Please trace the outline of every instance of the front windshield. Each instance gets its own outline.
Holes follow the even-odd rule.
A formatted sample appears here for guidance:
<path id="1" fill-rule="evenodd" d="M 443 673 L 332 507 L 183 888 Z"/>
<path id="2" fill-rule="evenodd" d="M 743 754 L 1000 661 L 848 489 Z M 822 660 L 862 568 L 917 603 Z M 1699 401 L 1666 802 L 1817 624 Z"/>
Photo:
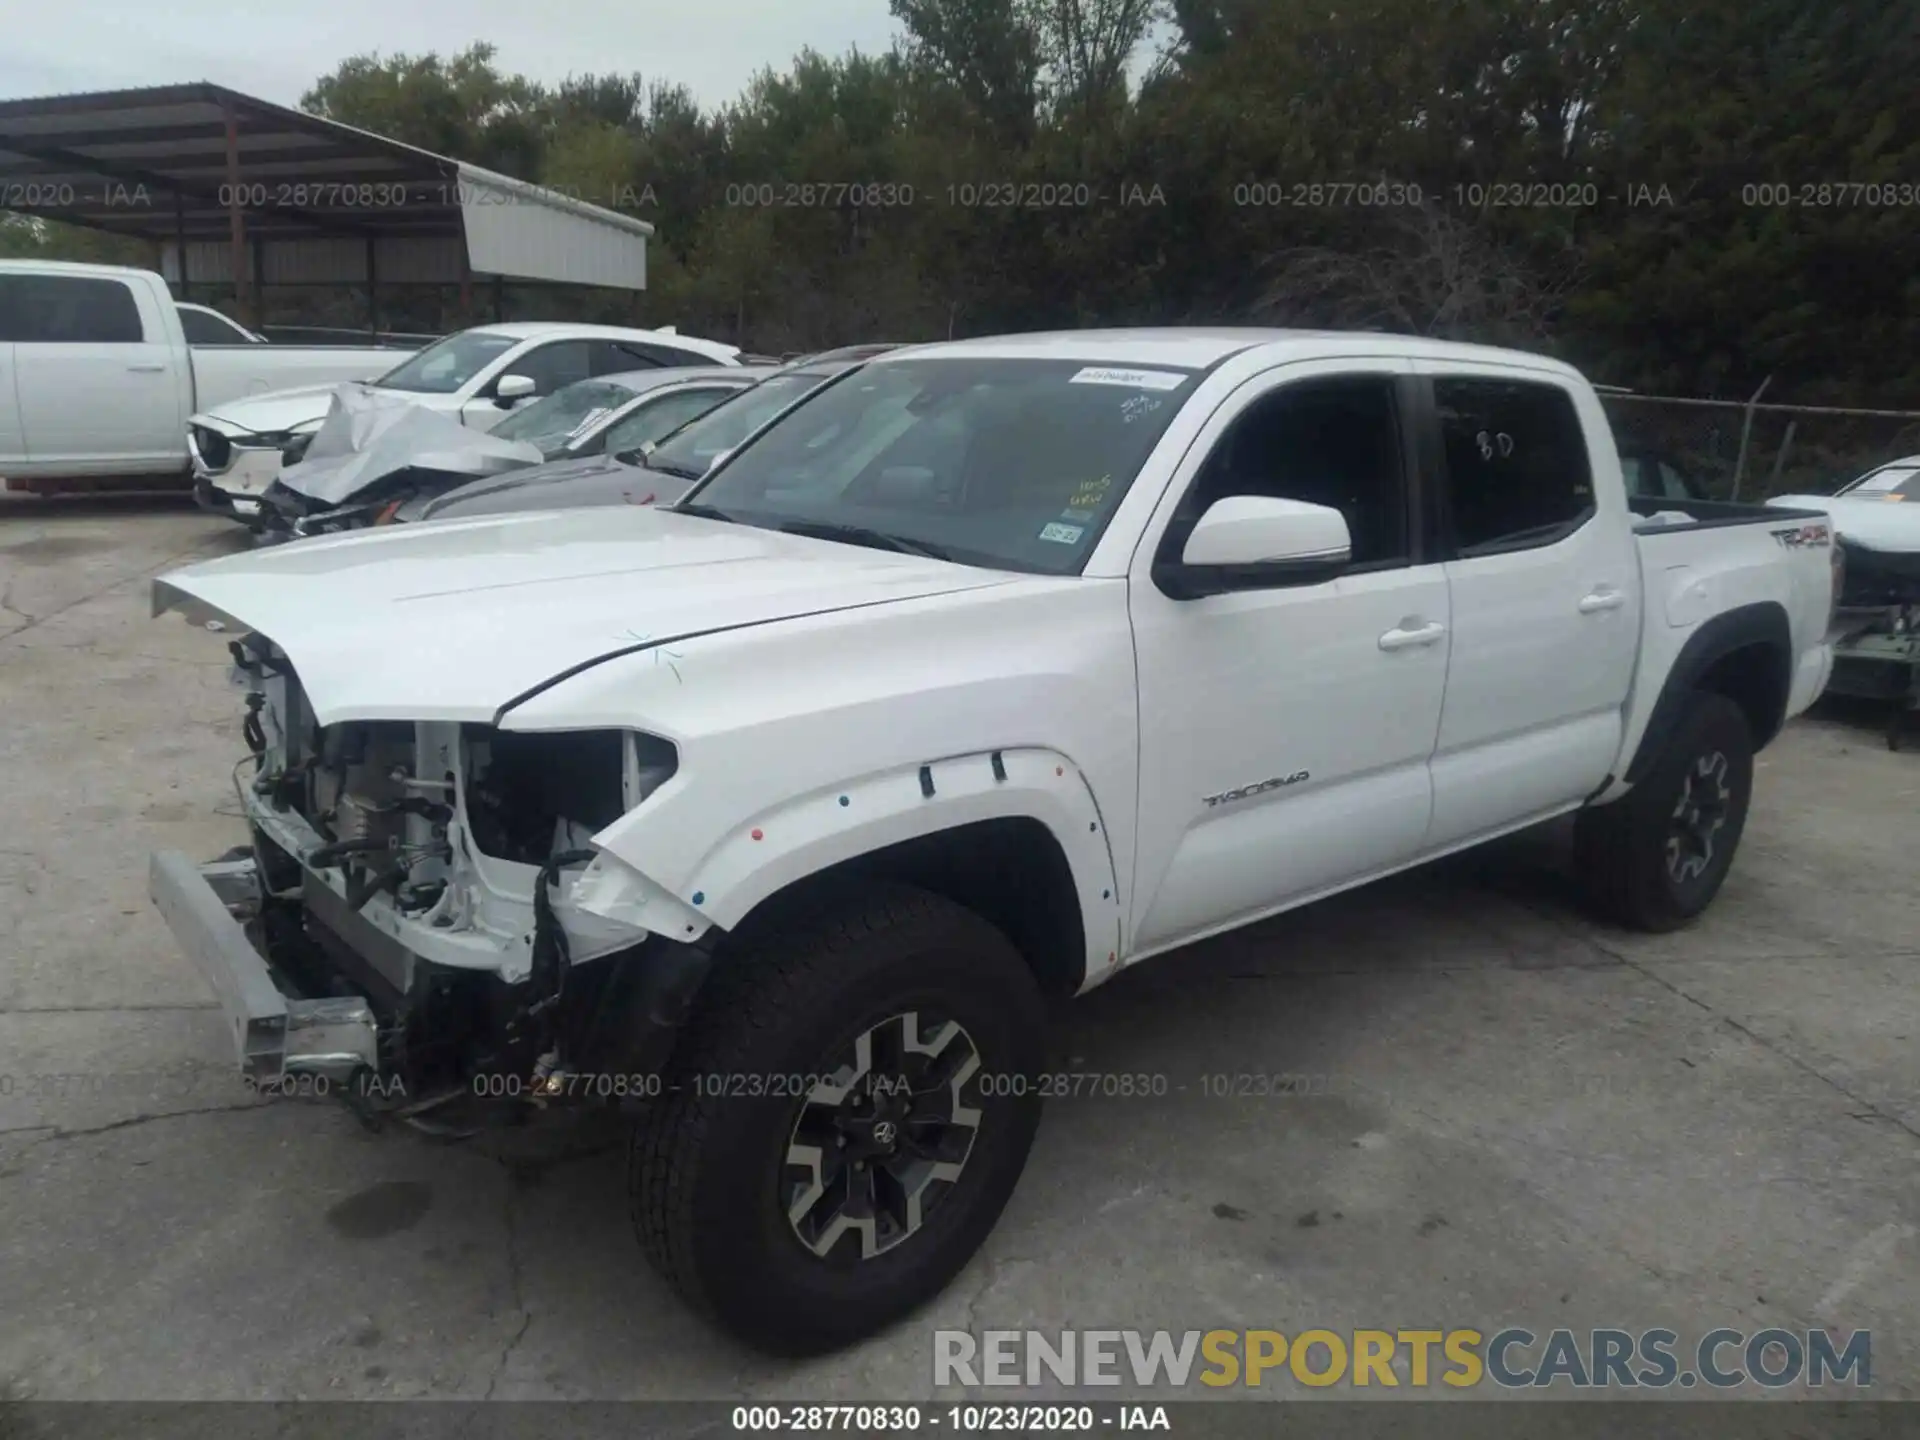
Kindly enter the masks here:
<path id="1" fill-rule="evenodd" d="M 570 443 L 580 438 L 609 414 L 635 400 L 633 390 L 604 380 L 586 380 L 562 387 L 554 393 L 512 414 L 495 426 L 491 433 L 500 438 L 534 444 L 548 460 L 559 458 Z"/>
<path id="2" fill-rule="evenodd" d="M 816 374 L 789 374 L 772 376 L 680 428 L 647 454 L 647 466 L 688 480 L 702 477 L 715 458 L 735 447 L 791 403 L 821 385 L 827 377 Z"/>
<path id="3" fill-rule="evenodd" d="M 1840 493 L 1865 498 L 1878 498 L 1890 501 L 1903 501 L 1920 497 L 1920 467 L 1911 462 L 1903 462 L 1881 468 L 1847 486 Z"/>
<path id="4" fill-rule="evenodd" d="M 378 388 L 416 393 L 447 394 L 457 391 L 491 362 L 518 343 L 514 338 L 484 331 L 468 330 L 445 338 L 422 350 L 371 383 Z"/>
<path id="5" fill-rule="evenodd" d="M 874 364 L 819 392 L 780 419 L 688 496 L 683 508 L 751 525 L 937 554 L 964 563 L 1042 574 L 1077 573 L 1147 457 L 1198 381 L 1195 372 L 1165 368 L 1120 368 L 1065 361 L 956 358 Z"/>

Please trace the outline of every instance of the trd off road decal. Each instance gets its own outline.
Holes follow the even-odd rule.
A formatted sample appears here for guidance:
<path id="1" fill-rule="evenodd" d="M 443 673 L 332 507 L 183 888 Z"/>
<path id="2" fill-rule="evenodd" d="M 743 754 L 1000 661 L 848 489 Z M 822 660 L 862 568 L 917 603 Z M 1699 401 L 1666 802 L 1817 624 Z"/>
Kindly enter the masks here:
<path id="1" fill-rule="evenodd" d="M 1822 522 L 1772 530 L 1771 534 L 1785 549 L 1827 547 L 1831 542 L 1831 528 Z"/>

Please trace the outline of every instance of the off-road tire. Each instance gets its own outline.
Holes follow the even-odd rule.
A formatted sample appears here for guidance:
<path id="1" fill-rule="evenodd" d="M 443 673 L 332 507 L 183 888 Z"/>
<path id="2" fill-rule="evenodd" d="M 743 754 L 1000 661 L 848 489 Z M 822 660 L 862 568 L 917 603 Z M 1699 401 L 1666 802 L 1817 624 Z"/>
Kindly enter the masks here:
<path id="1" fill-rule="evenodd" d="M 1603 917 L 1628 927 L 1651 932 L 1670 931 L 1691 922 L 1710 905 L 1732 864 L 1744 826 L 1752 794 L 1753 744 L 1751 729 L 1741 708 L 1723 695 L 1695 691 L 1647 776 L 1619 801 L 1581 813 L 1576 824 L 1575 864 L 1590 900 Z M 1669 846 L 1690 778 L 1696 787 L 1725 788 L 1724 815 L 1701 868 L 1683 878 L 1675 873 Z"/>
<path id="2" fill-rule="evenodd" d="M 1002 932 L 972 912 L 923 890 L 867 881 L 748 927 L 724 943 L 667 1071 L 664 1094 L 639 1121 L 632 1139 L 628 1183 L 632 1221 L 649 1260 L 688 1303 L 749 1344 L 775 1354 L 801 1356 L 840 1348 L 898 1319 L 943 1289 L 983 1243 L 1010 1197 L 1032 1144 L 1041 1111 L 1036 1077 L 1044 1063 L 1045 1004 L 1029 967 Z M 959 1021 L 975 1046 L 986 1085 L 974 1087 L 981 1118 L 960 1176 L 916 1231 L 869 1258 L 823 1259 L 803 1244 L 786 1211 L 784 1163 L 800 1105 L 781 1077 L 816 1075 L 864 1029 L 917 1006 Z"/>

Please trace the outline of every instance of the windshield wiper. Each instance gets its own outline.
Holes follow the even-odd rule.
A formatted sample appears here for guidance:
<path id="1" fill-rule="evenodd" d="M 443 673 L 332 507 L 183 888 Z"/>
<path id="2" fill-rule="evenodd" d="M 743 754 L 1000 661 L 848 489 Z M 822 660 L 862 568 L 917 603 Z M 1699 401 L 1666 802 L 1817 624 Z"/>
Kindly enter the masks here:
<path id="1" fill-rule="evenodd" d="M 714 507 L 700 504 L 681 504 L 663 508 L 669 509 L 674 513 L 710 519 L 728 523 L 742 523 L 735 517 Z"/>
<path id="2" fill-rule="evenodd" d="M 694 480 L 700 479 L 705 472 L 684 466 L 678 466 L 657 461 L 649 454 L 641 462 L 645 467 L 680 478 Z"/>
<path id="3" fill-rule="evenodd" d="M 786 533 L 848 543 L 940 560 L 950 560 L 950 554 L 940 547 L 924 542 L 857 525 L 823 521 L 789 521 L 777 527 Z"/>

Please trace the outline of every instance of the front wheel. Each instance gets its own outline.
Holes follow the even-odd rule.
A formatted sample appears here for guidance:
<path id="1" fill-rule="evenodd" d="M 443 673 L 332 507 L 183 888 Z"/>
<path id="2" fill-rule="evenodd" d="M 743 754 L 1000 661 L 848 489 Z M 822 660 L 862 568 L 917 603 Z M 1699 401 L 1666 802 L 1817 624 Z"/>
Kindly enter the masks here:
<path id="1" fill-rule="evenodd" d="M 901 885 L 873 884 L 740 938 L 722 953 L 670 1069 L 670 1089 L 635 1130 L 628 1178 L 633 1219 L 648 1257 L 688 1301 L 758 1348 L 790 1356 L 824 1352 L 871 1334 L 942 1290 L 983 1242 L 1013 1191 L 1037 1129 L 1045 1010 L 1033 975 L 1007 938 L 982 918 L 942 898 Z"/>
<path id="2" fill-rule="evenodd" d="M 1752 796 L 1753 736 L 1743 711 L 1729 698 L 1710 692 L 1694 693 L 1651 771 L 1621 801 L 1581 813 L 1576 828 L 1576 853 L 1582 881 L 1597 907 L 1609 918 L 1638 929 L 1657 932 L 1678 928 L 1704 912 L 1724 882 L 1741 837 Z"/>

